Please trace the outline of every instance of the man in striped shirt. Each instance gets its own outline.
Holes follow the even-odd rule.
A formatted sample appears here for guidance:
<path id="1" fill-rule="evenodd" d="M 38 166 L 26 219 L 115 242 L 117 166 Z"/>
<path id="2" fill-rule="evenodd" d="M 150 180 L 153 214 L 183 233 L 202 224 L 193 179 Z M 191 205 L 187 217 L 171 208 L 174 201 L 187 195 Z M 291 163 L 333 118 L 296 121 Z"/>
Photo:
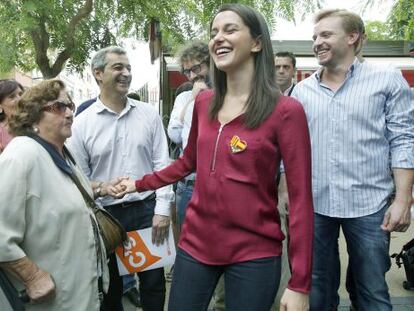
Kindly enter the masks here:
<path id="1" fill-rule="evenodd" d="M 346 240 L 355 287 L 357 305 L 366 311 L 392 310 L 385 274 L 390 269 L 389 248 L 389 234 L 393 231 L 406 231 L 410 224 L 411 191 L 414 179 L 414 96 L 399 70 L 386 66 L 379 66 L 358 60 L 356 56 L 360 51 L 365 36 L 363 20 L 357 15 L 345 10 L 323 10 L 316 15 L 313 39 L 313 49 L 321 68 L 310 77 L 297 85 L 292 94 L 303 104 L 307 117 L 310 131 L 312 148 L 313 191 L 315 215 L 314 257 L 312 281 L 311 310 L 318 311 L 328 310 L 332 296 L 327 288 L 331 282 L 330 278 L 338 273 L 336 263 L 331 263 L 334 253 L 341 227 Z"/>

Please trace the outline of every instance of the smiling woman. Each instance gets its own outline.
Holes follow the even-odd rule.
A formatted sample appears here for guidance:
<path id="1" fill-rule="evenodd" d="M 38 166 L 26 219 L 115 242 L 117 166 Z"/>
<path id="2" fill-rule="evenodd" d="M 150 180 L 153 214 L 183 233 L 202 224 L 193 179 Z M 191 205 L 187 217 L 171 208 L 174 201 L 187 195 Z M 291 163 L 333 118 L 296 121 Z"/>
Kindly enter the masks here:
<path id="1" fill-rule="evenodd" d="M 280 259 L 283 237 L 277 207 L 276 178 L 282 156 L 288 177 L 290 229 L 289 260 L 292 266 L 292 276 L 282 298 L 282 305 L 289 310 L 307 311 L 308 305 L 308 294 L 310 290 L 313 226 L 313 210 L 311 186 L 310 142 L 306 118 L 302 105 L 292 98 L 281 96 L 275 82 L 273 52 L 266 23 L 263 17 L 250 7 L 239 4 L 221 5 L 211 24 L 209 51 L 213 61 L 214 89 L 200 92 L 195 101 L 190 135 L 183 156 L 163 170 L 145 176 L 139 180 L 122 180 L 120 197 L 128 192 L 141 192 L 151 189 L 156 189 L 175 182 L 195 171 L 197 176 L 192 197 L 187 208 L 176 259 L 168 309 L 172 311 L 193 311 L 206 310 L 218 279 L 224 274 L 226 289 L 226 311 L 245 310 L 266 311 L 270 309 L 278 287 L 280 275 Z"/>
<path id="2" fill-rule="evenodd" d="M 32 303 L 26 305 L 26 310 L 99 310 L 102 291 L 107 288 L 107 279 L 106 254 L 94 215 L 86 203 L 71 177 L 76 178 L 92 196 L 92 190 L 89 182 L 64 147 L 65 140 L 71 135 L 74 105 L 67 94 L 63 82 L 55 79 L 42 82 L 28 90 L 19 101 L 16 108 L 9 121 L 10 130 L 16 137 L 10 143 L 0 157 L 0 196 L 3 200 L 0 209 L 0 266 L 13 275 L 12 282 L 19 288 L 25 288 Z"/>

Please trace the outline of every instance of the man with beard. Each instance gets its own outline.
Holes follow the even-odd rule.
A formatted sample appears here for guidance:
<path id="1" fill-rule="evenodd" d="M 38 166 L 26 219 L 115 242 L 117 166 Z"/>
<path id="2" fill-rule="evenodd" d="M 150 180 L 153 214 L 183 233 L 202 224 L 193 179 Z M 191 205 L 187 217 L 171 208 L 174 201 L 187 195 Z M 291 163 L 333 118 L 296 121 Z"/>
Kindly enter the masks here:
<path id="1" fill-rule="evenodd" d="M 100 89 L 100 94 L 95 103 L 76 118 L 73 125 L 73 134 L 68 146 L 73 152 L 78 163 L 89 178 L 95 181 L 109 180 L 121 176 L 133 176 L 139 179 L 146 174 L 161 169 L 169 163 L 167 142 L 161 119 L 155 109 L 146 103 L 140 102 L 127 97 L 128 90 L 131 82 L 131 67 L 125 50 L 119 47 L 112 46 L 99 50 L 93 58 L 91 63 L 92 71 Z M 96 188 L 95 196 L 99 197 L 99 203 L 121 222 L 127 231 L 152 227 L 152 242 L 156 244 L 162 244 L 168 235 L 170 205 L 173 195 L 171 187 L 164 187 L 155 192 L 150 191 L 126 196 L 121 199 L 115 199 L 107 196 L 106 184 L 100 182 L 100 187 Z M 163 268 L 138 273 L 143 310 L 163 311 L 165 296 L 165 281 Z M 110 274 L 110 285 L 108 293 L 104 297 L 102 310 L 123 310 L 121 299 L 123 290 L 122 280 L 119 274 L 115 255 L 111 254 L 109 262 Z"/>
<path id="2" fill-rule="evenodd" d="M 176 97 L 168 126 L 168 135 L 173 142 L 181 147 L 181 153 L 186 146 L 191 126 L 192 117 L 192 113 L 196 96 L 203 90 L 208 89 L 209 59 L 209 53 L 207 44 L 200 41 L 195 41 L 187 44 L 176 54 L 181 67 L 181 71 L 193 85 L 191 90 L 182 92 Z M 191 198 L 195 180 L 195 174 L 191 174 L 184 179 L 178 182 L 176 193 L 177 226 L 180 231 L 184 220 L 186 208 Z"/>
<path id="3" fill-rule="evenodd" d="M 308 119 L 312 148 L 312 181 L 315 216 L 312 288 L 310 300 L 311 310 L 323 311 L 328 309 L 332 295 L 326 288 L 327 284 L 332 284 L 331 276 L 336 276 L 339 271 L 335 271 L 339 265 L 330 264 L 330 258 L 338 258 L 333 256 L 341 227 L 347 244 L 350 269 L 355 287 L 357 306 L 369 311 L 392 310 L 385 274 L 390 269 L 389 246 L 391 231 L 406 231 L 410 224 L 411 191 L 414 179 L 414 96 L 400 71 L 388 66 L 373 65 L 367 61 L 361 62 L 357 57 L 365 38 L 363 20 L 356 14 L 343 10 L 326 10 L 318 13 L 315 18 L 313 49 L 321 68 L 310 77 L 299 83 L 291 94 L 303 104 Z"/>

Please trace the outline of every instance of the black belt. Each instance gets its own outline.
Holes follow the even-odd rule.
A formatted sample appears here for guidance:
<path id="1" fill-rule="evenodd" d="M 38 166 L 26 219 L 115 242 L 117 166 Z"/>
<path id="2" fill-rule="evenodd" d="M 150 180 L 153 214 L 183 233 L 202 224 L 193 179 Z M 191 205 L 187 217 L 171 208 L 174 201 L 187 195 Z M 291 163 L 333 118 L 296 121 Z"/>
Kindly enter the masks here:
<path id="1" fill-rule="evenodd" d="M 152 194 L 145 198 L 141 200 L 132 201 L 119 203 L 117 204 L 109 205 L 105 206 L 105 209 L 110 208 L 126 208 L 140 203 L 141 202 L 145 202 L 153 200 L 156 198 L 156 194 L 154 193 L 152 193 Z"/>
<path id="2" fill-rule="evenodd" d="M 186 186 L 194 186 L 195 184 L 195 179 L 183 179 L 179 181 L 184 184 Z"/>

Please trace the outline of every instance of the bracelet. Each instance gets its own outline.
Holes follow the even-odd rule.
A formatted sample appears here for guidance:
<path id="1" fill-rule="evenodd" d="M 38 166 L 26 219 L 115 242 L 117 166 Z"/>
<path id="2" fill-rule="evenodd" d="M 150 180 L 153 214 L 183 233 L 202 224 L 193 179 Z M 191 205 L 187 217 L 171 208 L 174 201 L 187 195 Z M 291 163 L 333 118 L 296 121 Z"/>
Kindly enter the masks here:
<path id="1" fill-rule="evenodd" d="M 101 193 L 102 187 L 104 183 L 105 182 L 99 182 L 98 186 L 95 189 L 95 197 L 97 198 L 101 197 Z"/>

